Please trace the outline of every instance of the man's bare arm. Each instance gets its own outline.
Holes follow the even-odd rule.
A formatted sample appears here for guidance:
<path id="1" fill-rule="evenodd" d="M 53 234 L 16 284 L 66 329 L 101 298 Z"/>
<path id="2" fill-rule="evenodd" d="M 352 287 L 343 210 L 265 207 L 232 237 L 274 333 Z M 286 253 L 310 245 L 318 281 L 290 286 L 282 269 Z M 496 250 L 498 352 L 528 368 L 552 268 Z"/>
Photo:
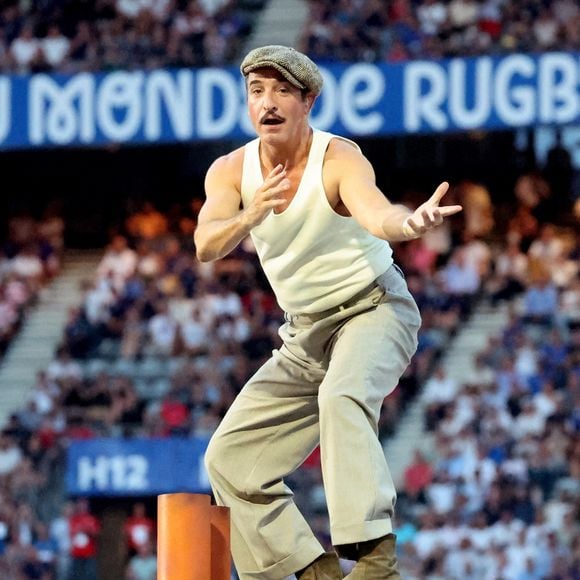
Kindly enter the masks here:
<path id="1" fill-rule="evenodd" d="M 377 186 L 374 171 L 368 160 L 358 151 L 343 141 L 330 150 L 327 160 L 331 179 L 337 183 L 339 196 L 353 217 L 366 229 L 375 236 L 392 242 L 409 240 L 419 237 L 428 230 L 441 224 L 446 217 L 461 211 L 461 205 L 438 207 L 449 186 L 446 182 L 442 183 L 428 200 L 413 212 L 403 205 L 391 203 Z"/>
<path id="2" fill-rule="evenodd" d="M 252 228 L 262 222 L 272 209 L 283 204 L 284 200 L 280 195 L 290 187 L 284 170 L 281 165 L 277 167 L 269 174 L 255 194 L 251 204 L 245 210 L 240 210 L 241 196 L 238 185 L 241 180 L 242 162 L 242 153 L 238 150 L 230 155 L 218 158 L 208 170 L 205 181 L 206 200 L 199 214 L 197 227 L 194 236 L 197 258 L 203 262 L 217 260 L 227 255 L 249 234 Z"/>

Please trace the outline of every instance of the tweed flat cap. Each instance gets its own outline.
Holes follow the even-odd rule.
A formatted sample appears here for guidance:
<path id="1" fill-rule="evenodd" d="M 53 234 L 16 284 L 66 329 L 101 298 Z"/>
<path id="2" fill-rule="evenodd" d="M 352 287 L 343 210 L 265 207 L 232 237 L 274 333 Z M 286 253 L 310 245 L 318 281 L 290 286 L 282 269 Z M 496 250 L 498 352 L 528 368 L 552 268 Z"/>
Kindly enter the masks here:
<path id="1" fill-rule="evenodd" d="M 293 85 L 301 89 L 307 89 L 316 95 L 320 94 L 324 80 L 316 64 L 306 55 L 290 47 L 279 45 L 269 45 L 254 49 L 247 54 L 240 66 L 241 73 L 245 76 L 256 69 L 268 67 L 276 69 Z"/>

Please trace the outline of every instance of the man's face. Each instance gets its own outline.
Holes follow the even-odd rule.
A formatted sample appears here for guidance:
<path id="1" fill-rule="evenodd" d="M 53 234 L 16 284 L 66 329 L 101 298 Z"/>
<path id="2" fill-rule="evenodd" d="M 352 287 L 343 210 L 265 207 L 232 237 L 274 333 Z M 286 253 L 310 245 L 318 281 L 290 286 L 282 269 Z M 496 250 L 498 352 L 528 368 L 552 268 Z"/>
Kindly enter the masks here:
<path id="1" fill-rule="evenodd" d="M 270 68 L 263 68 L 249 73 L 247 78 L 248 108 L 250 119 L 258 135 L 263 139 L 271 141 L 285 141 L 301 131 L 308 123 L 308 116 L 315 97 L 311 94 L 303 96 L 302 92 L 283 77 L 277 70 Z"/>

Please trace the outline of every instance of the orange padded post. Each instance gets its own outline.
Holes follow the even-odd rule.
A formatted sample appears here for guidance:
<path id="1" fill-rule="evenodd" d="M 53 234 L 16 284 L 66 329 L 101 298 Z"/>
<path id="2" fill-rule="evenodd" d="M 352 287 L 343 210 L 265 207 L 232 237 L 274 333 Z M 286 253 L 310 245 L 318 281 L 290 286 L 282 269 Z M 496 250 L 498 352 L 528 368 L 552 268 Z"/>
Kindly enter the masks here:
<path id="1" fill-rule="evenodd" d="M 158 500 L 158 580 L 231 580 L 230 532 L 230 519 L 229 508 L 212 506 L 209 495 L 201 494 L 176 493 L 159 495 Z"/>
<path id="2" fill-rule="evenodd" d="M 210 510 L 211 522 L 211 580 L 231 580 L 231 575 L 230 536 L 230 511 L 228 507 L 212 506 Z"/>
<path id="3" fill-rule="evenodd" d="M 157 580 L 212 580 L 211 563 L 211 504 L 209 495 L 199 494 L 175 493 L 158 496 L 158 565 Z"/>

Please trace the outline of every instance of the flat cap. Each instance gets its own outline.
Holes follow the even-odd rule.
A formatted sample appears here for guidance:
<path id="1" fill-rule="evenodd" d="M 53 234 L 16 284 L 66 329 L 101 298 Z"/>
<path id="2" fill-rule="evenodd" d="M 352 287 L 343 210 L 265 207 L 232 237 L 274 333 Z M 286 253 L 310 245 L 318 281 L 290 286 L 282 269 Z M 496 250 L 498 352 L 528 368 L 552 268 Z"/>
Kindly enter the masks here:
<path id="1" fill-rule="evenodd" d="M 254 49 L 247 54 L 240 66 L 241 73 L 245 76 L 257 69 L 271 67 L 280 72 L 290 83 L 299 88 L 308 90 L 316 95 L 320 94 L 323 83 L 323 78 L 316 64 L 306 55 L 290 47 L 279 45 L 269 45 Z"/>

